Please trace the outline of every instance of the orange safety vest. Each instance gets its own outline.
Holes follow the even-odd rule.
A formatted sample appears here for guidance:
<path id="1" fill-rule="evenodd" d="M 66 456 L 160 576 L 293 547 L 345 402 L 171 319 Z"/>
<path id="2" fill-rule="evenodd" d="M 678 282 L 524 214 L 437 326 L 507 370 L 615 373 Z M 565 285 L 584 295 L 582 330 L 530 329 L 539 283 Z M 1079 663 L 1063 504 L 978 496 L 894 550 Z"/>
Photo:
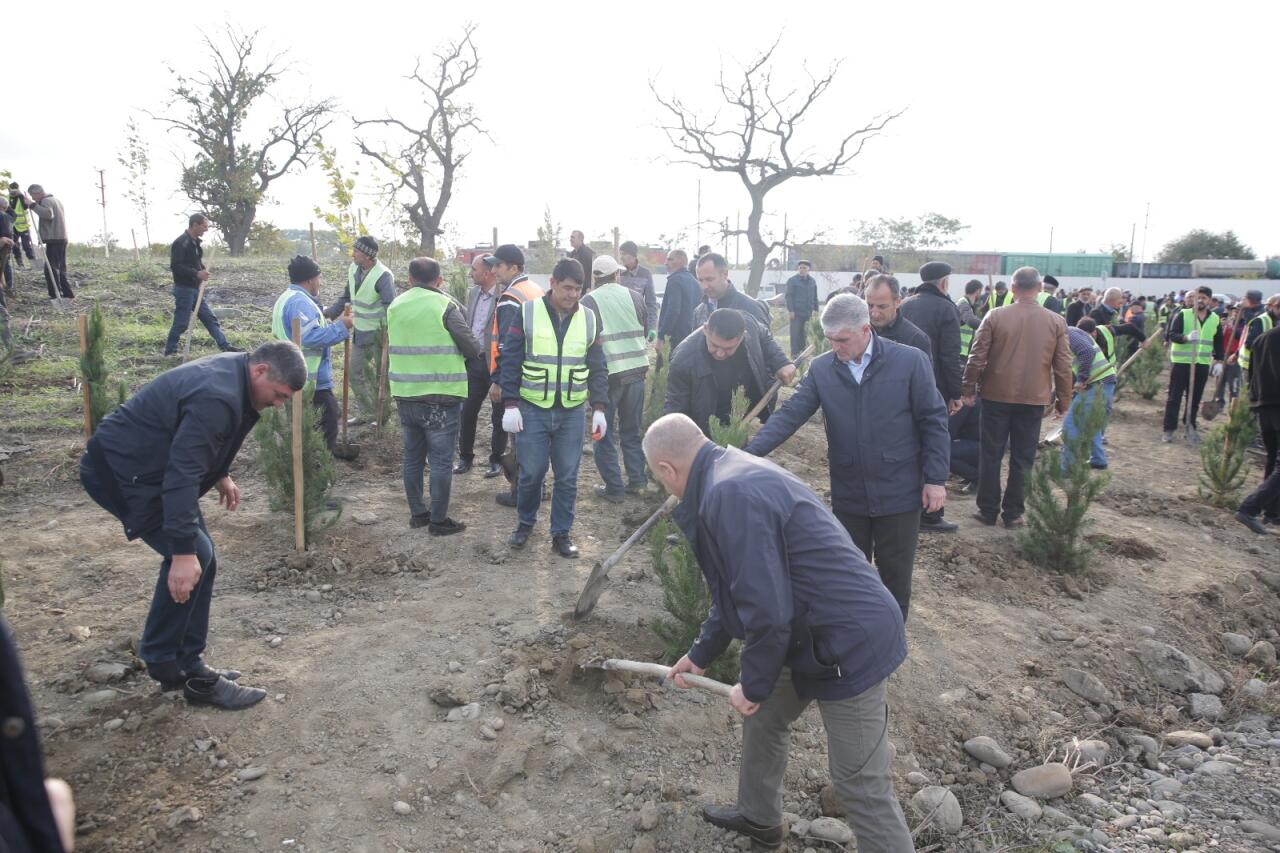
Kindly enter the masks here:
<path id="1" fill-rule="evenodd" d="M 498 308 L 505 299 L 518 305 L 522 305 L 526 302 L 541 298 L 545 294 L 540 286 L 526 278 L 522 278 L 508 286 L 498 298 L 498 302 L 495 306 L 491 331 L 490 360 L 489 370 L 491 374 L 496 371 L 499 346 L 498 319 Z"/>

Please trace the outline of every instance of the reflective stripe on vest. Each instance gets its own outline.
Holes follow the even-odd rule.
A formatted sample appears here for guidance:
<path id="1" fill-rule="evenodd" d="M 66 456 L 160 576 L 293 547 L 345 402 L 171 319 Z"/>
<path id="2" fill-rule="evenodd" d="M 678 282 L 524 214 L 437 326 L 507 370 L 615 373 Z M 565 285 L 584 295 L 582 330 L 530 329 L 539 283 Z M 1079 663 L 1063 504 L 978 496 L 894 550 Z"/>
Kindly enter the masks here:
<path id="1" fill-rule="evenodd" d="M 960 358 L 963 360 L 967 359 L 971 345 L 975 330 L 966 322 L 962 320 L 960 323 Z M 957 306 L 961 303 L 957 300 L 956 304 Z"/>
<path id="2" fill-rule="evenodd" d="M 1114 334 L 1109 326 L 1100 326 L 1098 329 L 1107 343 L 1107 349 L 1105 354 L 1109 363 L 1114 366 L 1117 360 L 1116 343 Z"/>
<path id="3" fill-rule="evenodd" d="M 637 318 L 630 291 L 615 281 L 593 289 L 591 294 L 599 311 L 602 326 L 600 339 L 611 376 L 630 370 L 649 367 L 643 325 Z"/>
<path id="4" fill-rule="evenodd" d="M 1254 322 L 1261 321 L 1262 327 L 1262 334 L 1267 333 L 1273 328 L 1274 324 L 1270 314 L 1265 311 L 1256 317 L 1252 318 L 1246 326 L 1244 332 L 1244 337 L 1239 348 L 1238 363 L 1241 369 L 1245 370 L 1249 369 L 1251 361 L 1251 352 L 1250 348 L 1247 344 L 1248 340 L 1248 332 L 1249 328 Z"/>
<path id="5" fill-rule="evenodd" d="M 540 299 L 544 293 L 540 286 L 526 278 L 520 278 L 508 286 L 498 297 L 494 308 L 490 339 L 490 374 L 496 372 L 500 338 L 498 327 L 498 319 L 499 309 L 504 299 L 510 296 L 509 302 L 513 302 L 520 305 L 532 300 Z"/>
<path id="6" fill-rule="evenodd" d="M 386 321 L 386 307 L 380 300 L 376 287 L 381 276 L 390 271 L 380 262 L 375 262 L 357 287 L 356 280 L 356 273 L 359 268 L 354 262 L 349 266 L 348 291 L 353 307 L 353 324 L 356 331 L 377 331 Z"/>
<path id="7" fill-rule="evenodd" d="M 1045 304 L 1050 295 L 1048 292 L 1042 290 L 1041 292 L 1037 294 L 1036 300 L 1038 304 L 1043 308 Z"/>
<path id="8" fill-rule="evenodd" d="M 1092 342 L 1094 354 L 1089 377 L 1086 384 L 1093 384 L 1108 378 L 1116 376 L 1116 367 L 1113 360 L 1105 356 L 1096 342 Z"/>
<path id="9" fill-rule="evenodd" d="M 284 309 L 288 302 L 295 297 L 301 297 L 310 300 L 309 294 L 290 289 L 280 295 L 274 304 L 272 318 L 272 332 L 275 338 L 282 340 L 292 340 L 291 330 L 286 329 L 284 323 Z M 324 347 L 303 347 L 309 382 L 317 381 L 319 368 L 323 358 Z M 318 325 L 323 328 L 326 324 L 325 316 L 321 311 L 319 315 Z M 304 329 L 309 323 L 303 322 Z"/>
<path id="10" fill-rule="evenodd" d="M 14 215 L 13 230 L 18 233 L 26 233 L 29 229 L 29 222 L 27 213 L 24 205 L 20 197 L 11 197 L 13 200 L 11 208 Z"/>
<path id="11" fill-rule="evenodd" d="M 463 399 L 467 397 L 468 387 L 465 360 L 444 323 L 445 314 L 453 302 L 446 295 L 421 287 L 414 286 L 396 298 L 387 309 L 388 341 L 388 377 L 391 395 L 398 398 L 409 398 L 430 395 L 445 395 Z"/>
<path id="12" fill-rule="evenodd" d="M 1012 303 L 1012 294 L 1006 290 L 1004 297 L 997 301 L 998 291 L 993 291 L 990 295 L 988 301 L 988 310 L 998 307 L 1002 307 Z"/>
<path id="13" fill-rule="evenodd" d="M 521 399 L 542 408 L 551 408 L 558 399 L 564 408 L 575 408 L 588 399 L 588 368 L 585 356 L 596 335 L 596 319 L 593 311 L 580 306 L 570 320 L 562 344 L 557 337 L 554 323 L 545 300 L 541 298 L 524 302 L 522 309 L 525 350 L 521 381 Z"/>
<path id="14" fill-rule="evenodd" d="M 1210 310 L 1203 324 L 1198 324 L 1194 309 L 1183 309 L 1181 313 L 1182 317 L 1182 333 L 1184 337 L 1192 331 L 1199 331 L 1199 340 L 1195 343 L 1172 343 L 1170 349 L 1170 359 L 1172 364 L 1201 364 L 1208 365 L 1212 363 L 1213 342 L 1219 327 L 1219 316 Z"/>

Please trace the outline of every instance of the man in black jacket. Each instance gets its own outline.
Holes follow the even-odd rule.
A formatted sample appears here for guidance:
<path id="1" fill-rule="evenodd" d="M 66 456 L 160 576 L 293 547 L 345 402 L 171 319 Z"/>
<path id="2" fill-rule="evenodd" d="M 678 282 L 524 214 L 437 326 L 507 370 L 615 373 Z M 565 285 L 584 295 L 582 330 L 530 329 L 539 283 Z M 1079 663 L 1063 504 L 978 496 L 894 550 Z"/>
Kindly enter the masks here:
<path id="1" fill-rule="evenodd" d="M 201 238 L 209 229 L 209 220 L 201 212 L 190 215 L 188 229 L 171 244 L 171 268 L 174 284 L 172 291 L 175 301 L 174 316 L 164 349 L 164 356 L 177 355 L 181 336 L 188 328 L 201 285 L 208 280 L 209 274 L 203 264 Z M 228 342 L 216 317 L 211 310 L 207 296 L 201 300 L 198 317 L 222 352 L 237 352 L 242 351 Z"/>
<path id="2" fill-rule="evenodd" d="M 816 280 L 810 275 L 811 263 L 805 259 L 797 263 L 797 273 L 789 278 L 785 285 L 785 300 L 790 322 L 790 343 L 791 357 L 795 358 L 806 347 L 806 335 L 807 325 L 811 316 L 820 310 Z"/>
<path id="3" fill-rule="evenodd" d="M 1259 422 L 1266 456 L 1264 480 L 1258 488 L 1242 501 L 1235 515 L 1236 519 L 1258 534 L 1268 533 L 1264 524 L 1280 525 L 1280 326 L 1258 336 L 1252 348 L 1249 375 L 1249 389 L 1250 405 Z M 1258 521 L 1258 514 L 1263 514 L 1263 524 Z"/>
<path id="4" fill-rule="evenodd" d="M 1187 439 L 1194 445 L 1199 443 L 1197 428 L 1197 415 L 1205 385 L 1210 375 L 1217 375 L 1223 370 L 1224 344 L 1222 322 L 1211 310 L 1212 289 L 1203 285 L 1193 293 L 1188 291 L 1188 303 L 1193 301 L 1194 307 L 1186 307 L 1172 315 L 1165 336 L 1170 343 L 1171 370 L 1163 422 L 1162 442 L 1172 442 L 1178 423 L 1184 395 L 1190 398 L 1184 420 L 1188 429 Z"/>
<path id="5" fill-rule="evenodd" d="M 709 252 L 698 258 L 696 272 L 697 280 L 702 290 L 703 300 L 694 313 L 693 323 L 695 327 L 705 323 L 710 314 L 718 308 L 733 308 L 751 316 L 763 325 L 765 333 L 772 337 L 770 312 L 762 303 L 737 290 L 729 279 L 727 260 L 719 253 Z"/>
<path id="6" fill-rule="evenodd" d="M 80 464 L 80 480 L 91 498 L 122 522 L 128 540 L 141 539 L 163 558 L 138 653 L 163 690 L 183 689 L 188 702 L 236 710 L 258 703 L 266 691 L 236 685 L 239 672 L 215 670 L 203 661 L 217 559 L 198 501 L 209 489 L 217 489 L 220 503 L 233 512 L 239 504 L 239 490 L 228 471 L 242 443 L 267 406 L 281 406 L 307 383 L 307 367 L 301 350 L 290 341 L 270 341 L 250 354 L 224 354 L 200 359 L 164 372 L 104 419 L 89 442 Z"/>
<path id="7" fill-rule="evenodd" d="M 723 424 L 729 421 L 732 395 L 742 387 L 750 406 L 754 406 L 771 386 L 775 377 L 789 385 L 796 372 L 796 366 L 788 360 L 772 337 L 749 314 L 723 307 L 713 312 L 704 326 L 690 334 L 673 352 L 668 374 L 664 413 L 682 413 L 691 418 L 706 435 L 710 436 L 710 419 L 717 416 Z M 773 408 L 771 403 L 760 415 L 763 420 Z"/>
<path id="8" fill-rule="evenodd" d="M 667 256 L 666 263 L 668 274 L 662 298 L 655 349 L 660 354 L 673 349 L 690 334 L 694 326 L 694 312 L 702 297 L 697 280 L 687 268 L 689 259 L 682 249 L 673 249 Z"/>
<path id="9" fill-rule="evenodd" d="M 702 674 L 736 637 L 743 641 L 739 682 L 730 691 L 729 704 L 744 717 L 738 794 L 734 805 L 704 805 L 703 819 L 775 849 L 784 840 L 783 791 L 791 724 L 816 700 L 828 735 L 827 750 L 835 794 L 848 815 L 860 852 L 909 853 L 914 847 L 892 784 L 885 681 L 907 656 L 899 609 L 823 501 L 797 477 L 770 462 L 708 442 L 688 418 L 675 413 L 656 420 L 644 438 L 644 450 L 653 474 L 680 502 L 671 515 L 690 542 L 714 603 L 696 641 L 670 671 L 679 687 L 687 686 L 682 673 Z"/>
<path id="10" fill-rule="evenodd" d="M 895 277 L 883 274 L 872 276 L 865 290 L 865 299 L 869 313 L 870 324 L 879 337 L 918 349 L 931 359 L 931 343 L 927 335 L 899 311 L 902 302 L 900 285 Z"/>

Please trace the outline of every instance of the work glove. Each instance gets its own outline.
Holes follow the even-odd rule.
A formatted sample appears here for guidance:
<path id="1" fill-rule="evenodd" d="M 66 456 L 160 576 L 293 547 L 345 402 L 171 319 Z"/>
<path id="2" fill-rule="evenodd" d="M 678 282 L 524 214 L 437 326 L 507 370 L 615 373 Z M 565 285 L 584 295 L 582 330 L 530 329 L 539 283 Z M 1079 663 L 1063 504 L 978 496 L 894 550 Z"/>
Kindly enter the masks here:
<path id="1" fill-rule="evenodd" d="M 604 437 L 607 431 L 607 421 L 604 411 L 597 410 L 593 412 L 592 421 L 592 440 L 599 441 Z"/>
<path id="2" fill-rule="evenodd" d="M 509 433 L 517 433 L 523 431 L 523 423 L 521 414 L 518 407 L 509 407 L 504 410 L 502 421 L 503 430 Z"/>
<path id="3" fill-rule="evenodd" d="M 1187 333 L 1184 337 L 1187 343 L 1194 343 L 1199 341 L 1200 336 L 1198 331 L 1192 331 Z"/>
<path id="4" fill-rule="evenodd" d="M 1211 368 L 1211 376 L 1216 379 L 1222 375 L 1223 371 L 1223 365 L 1220 363 L 1214 363 Z"/>

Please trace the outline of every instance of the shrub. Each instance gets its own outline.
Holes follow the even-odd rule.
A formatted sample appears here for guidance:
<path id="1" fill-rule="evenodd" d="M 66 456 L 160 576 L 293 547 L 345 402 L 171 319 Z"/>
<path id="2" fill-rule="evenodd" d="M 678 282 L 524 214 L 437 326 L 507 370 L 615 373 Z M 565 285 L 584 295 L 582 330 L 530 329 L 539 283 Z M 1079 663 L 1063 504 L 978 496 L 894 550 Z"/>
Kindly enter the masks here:
<path id="1" fill-rule="evenodd" d="M 381 356 L 387 337 L 387 326 L 382 323 L 372 345 L 361 347 L 359 351 L 361 357 L 359 362 L 353 361 L 351 370 L 358 371 L 364 381 L 360 383 L 352 383 L 352 390 L 363 417 L 376 424 L 380 432 L 390 420 L 392 402 L 387 376 L 382 372 Z M 380 407 L 378 388 L 382 385 L 382 402 Z"/>
<path id="2" fill-rule="evenodd" d="M 1019 538 L 1019 545 L 1025 556 L 1034 562 L 1064 572 L 1084 572 L 1098 547 L 1083 535 L 1091 523 L 1087 516 L 1090 505 L 1108 483 L 1109 475 L 1090 468 L 1090 445 L 1095 434 L 1103 428 L 1106 419 L 1105 398 L 1099 393 L 1093 395 L 1091 404 L 1078 406 L 1072 414 L 1077 435 L 1070 437 L 1063 431 L 1063 447 L 1051 446 L 1041 453 L 1029 477 L 1026 498 L 1026 528 Z"/>
<path id="3" fill-rule="evenodd" d="M 1227 421 L 1213 428 L 1200 447 L 1202 470 L 1198 491 L 1201 497 L 1213 505 L 1223 508 L 1234 508 L 1239 492 L 1247 476 L 1247 449 L 1254 439 L 1257 429 L 1254 417 L 1244 397 L 1238 397 L 1229 407 Z"/>
<path id="4" fill-rule="evenodd" d="M 254 429 L 254 436 L 260 448 L 257 458 L 268 486 L 270 507 L 273 511 L 290 510 L 294 507 L 294 488 L 292 442 L 292 403 L 279 408 L 271 407 L 264 411 Z M 319 416 L 311 401 L 316 391 L 312 382 L 303 389 L 302 449 L 303 453 L 304 523 L 309 535 L 326 509 L 328 491 L 334 480 L 332 459 L 324 439 Z"/>
<path id="5" fill-rule="evenodd" d="M 1121 376 L 1127 388 L 1147 400 L 1154 399 L 1163 386 L 1163 373 L 1165 362 L 1164 349 L 1153 342 L 1145 348 L 1138 357 Z"/>
<path id="6" fill-rule="evenodd" d="M 731 398 L 731 410 L 728 424 L 721 422 L 719 418 L 713 415 L 709 423 L 711 440 L 722 446 L 740 448 L 744 447 L 749 436 L 750 425 L 744 418 L 750 407 L 743 387 L 738 387 Z"/>
<path id="7" fill-rule="evenodd" d="M 124 402 L 127 396 L 127 385 L 121 381 L 114 389 L 108 390 L 108 372 L 106 368 L 104 349 L 105 345 L 105 323 L 99 302 L 95 302 L 89 318 L 85 352 L 80 356 L 80 368 L 82 381 L 89 389 L 90 429 L 94 431 L 106 415 Z"/>
<path id="8" fill-rule="evenodd" d="M 673 532 L 673 525 L 665 519 L 655 525 L 649 536 L 653 566 L 663 590 L 663 606 L 673 619 L 660 618 L 653 622 L 654 633 L 664 642 L 665 661 L 670 664 L 675 662 L 691 648 L 710 610 L 711 596 L 694 554 L 686 541 L 681 538 L 670 548 L 668 538 Z M 740 644 L 735 641 L 707 670 L 707 676 L 726 683 L 735 683 L 739 675 Z"/>

